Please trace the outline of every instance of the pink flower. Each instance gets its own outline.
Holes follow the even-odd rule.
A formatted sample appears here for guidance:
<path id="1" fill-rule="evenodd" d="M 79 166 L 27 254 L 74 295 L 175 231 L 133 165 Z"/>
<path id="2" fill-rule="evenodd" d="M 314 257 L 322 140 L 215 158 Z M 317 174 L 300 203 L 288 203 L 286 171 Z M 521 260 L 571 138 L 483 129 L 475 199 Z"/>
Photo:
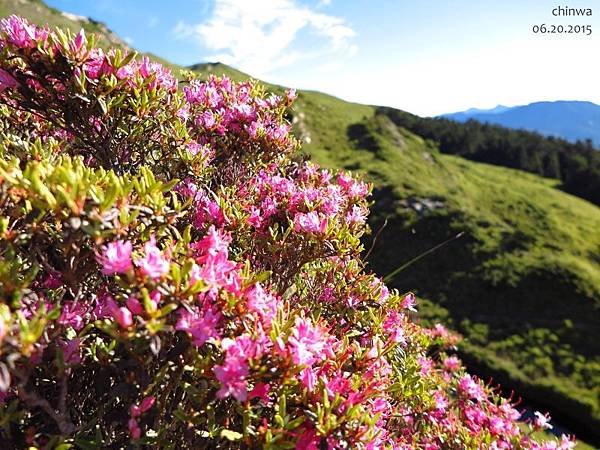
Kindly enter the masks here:
<path id="1" fill-rule="evenodd" d="M 112 68 L 109 64 L 102 49 L 95 48 L 90 51 L 88 59 L 83 66 L 84 70 L 86 74 L 90 79 L 94 80 L 98 79 L 102 75 L 109 74 L 112 72 Z"/>
<path id="2" fill-rule="evenodd" d="M 112 317 L 111 307 L 116 307 L 116 303 L 115 303 L 113 298 L 105 292 L 101 292 L 98 296 L 92 315 L 93 320 L 104 319 L 102 318 Z"/>
<path id="3" fill-rule="evenodd" d="M 102 266 L 102 274 L 107 275 L 118 274 L 127 272 L 132 266 L 131 256 L 132 250 L 132 244 L 127 241 L 119 240 L 110 243 L 102 248 L 102 253 L 97 256 L 97 260 Z"/>
<path id="4" fill-rule="evenodd" d="M 435 408 L 440 411 L 445 411 L 449 404 L 449 403 L 446 397 L 443 392 L 437 390 L 434 394 Z"/>
<path id="5" fill-rule="evenodd" d="M 65 364 L 73 366 L 79 364 L 81 361 L 80 339 L 77 338 L 66 341 L 59 341 L 59 346 L 63 354 L 63 359 Z"/>
<path id="6" fill-rule="evenodd" d="M 571 450 L 575 448 L 576 446 L 576 442 L 575 438 L 567 436 L 568 435 L 564 434 L 561 436 L 561 440 L 559 448 L 561 450 Z"/>
<path id="7" fill-rule="evenodd" d="M 36 27 L 23 18 L 12 14 L 10 17 L 2 19 L 1 24 L 2 31 L 6 33 L 8 42 L 17 47 L 26 48 L 30 48 L 35 47 Z"/>
<path id="8" fill-rule="evenodd" d="M 464 406 L 462 410 L 465 420 L 465 424 L 472 432 L 477 433 L 482 429 L 485 424 L 487 420 L 487 416 L 485 412 L 481 409 L 480 405 L 476 404 L 467 404 L 467 406 Z"/>
<path id="9" fill-rule="evenodd" d="M 137 418 L 147 411 L 152 408 L 156 400 L 154 396 L 147 396 L 141 401 L 139 405 L 131 405 L 130 410 L 130 414 L 132 418 Z"/>
<path id="10" fill-rule="evenodd" d="M 392 409 L 390 403 L 387 399 L 380 397 L 371 400 L 371 411 L 375 414 L 381 414 L 384 416 L 390 415 L 389 414 Z"/>
<path id="11" fill-rule="evenodd" d="M 99 302 L 96 309 L 100 309 L 97 314 L 103 314 L 103 317 L 113 317 L 122 328 L 129 328 L 133 323 L 133 317 L 131 312 L 128 308 L 124 307 L 119 307 L 112 297 L 108 296 L 104 296 Z"/>
<path id="12" fill-rule="evenodd" d="M 208 144 L 202 145 L 196 142 L 189 142 L 186 146 L 188 152 L 193 156 L 195 156 L 199 154 L 205 157 L 210 158 L 214 153 Z"/>
<path id="13" fill-rule="evenodd" d="M 386 285 L 378 279 L 375 280 L 379 283 L 380 289 L 380 293 L 379 297 L 376 301 L 380 304 L 384 304 L 388 299 L 390 294 L 388 289 Z"/>
<path id="14" fill-rule="evenodd" d="M 199 229 L 204 227 L 207 224 L 213 224 L 220 228 L 225 222 L 225 217 L 219 205 L 216 201 L 209 198 L 207 194 L 198 191 L 195 198 L 196 202 L 195 206 L 196 208 L 194 220 L 194 226 Z"/>
<path id="15" fill-rule="evenodd" d="M 420 372 L 423 376 L 427 376 L 429 373 L 433 368 L 433 361 L 430 359 L 426 357 L 418 357 L 418 362 L 420 366 Z"/>
<path id="16" fill-rule="evenodd" d="M 356 223 L 361 224 L 365 223 L 368 213 L 365 209 L 356 205 L 353 205 L 351 211 L 346 214 L 346 221 L 353 224 Z"/>
<path id="17" fill-rule="evenodd" d="M 261 212 L 259 208 L 253 207 L 248 218 L 248 223 L 257 229 L 261 229 L 264 221 Z"/>
<path id="18" fill-rule="evenodd" d="M 58 320 L 58 323 L 65 326 L 70 326 L 77 331 L 81 330 L 84 326 L 84 317 L 87 312 L 87 308 L 83 304 L 76 302 L 71 302 L 65 304 L 62 308 L 61 314 Z"/>
<path id="19" fill-rule="evenodd" d="M 125 307 L 119 307 L 112 310 L 112 313 L 114 318 L 122 328 L 129 328 L 133 323 L 133 319 L 131 311 Z"/>
<path id="20" fill-rule="evenodd" d="M 0 68 L 0 93 L 7 89 L 13 88 L 19 86 L 19 83 L 12 77 L 13 76 L 3 69 Z"/>
<path id="21" fill-rule="evenodd" d="M 144 256 L 136 260 L 136 264 L 140 267 L 142 273 L 153 279 L 159 279 L 169 271 L 170 267 L 170 263 L 163 255 L 161 251 L 157 248 L 154 236 L 152 236 L 150 240 L 144 245 Z"/>
<path id="22" fill-rule="evenodd" d="M 87 44 L 87 40 L 85 34 L 85 32 L 82 28 L 80 31 L 70 44 L 70 48 L 73 53 L 78 54 L 79 54 L 82 49 L 84 49 L 85 45 Z"/>
<path id="23" fill-rule="evenodd" d="M 319 450 L 320 446 L 320 439 L 317 435 L 315 429 L 311 427 L 306 429 L 300 436 L 296 444 L 295 450 Z"/>
<path id="24" fill-rule="evenodd" d="M 326 352 L 325 350 L 328 345 L 328 337 L 324 329 L 319 326 L 313 326 L 310 319 L 305 319 L 297 316 L 292 333 L 288 340 L 288 344 L 294 363 L 298 365 L 306 365 L 311 366 L 316 362 L 326 358 Z"/>
<path id="25" fill-rule="evenodd" d="M 198 252 L 200 256 L 199 261 L 204 262 L 210 256 L 216 256 L 222 253 L 226 256 L 228 255 L 228 248 L 231 241 L 232 240 L 231 235 L 220 229 L 216 229 L 214 225 L 211 225 L 206 234 L 201 240 L 195 243 L 191 244 L 191 247 Z"/>
<path id="26" fill-rule="evenodd" d="M 49 273 L 42 283 L 43 286 L 48 289 L 55 289 L 59 287 L 63 284 L 60 273 L 56 272 L 51 272 L 53 273 Z"/>
<path id="27" fill-rule="evenodd" d="M 266 292 L 258 282 L 246 292 L 247 304 L 249 310 L 257 313 L 265 325 L 269 326 L 277 314 L 278 306 L 278 298 Z"/>
<path id="28" fill-rule="evenodd" d="M 150 312 L 155 311 L 157 310 L 162 298 L 162 296 L 159 291 L 155 290 L 150 293 L 150 296 L 149 303 L 145 306 L 150 308 Z"/>
<path id="29" fill-rule="evenodd" d="M 211 338 L 218 338 L 219 334 L 217 328 L 222 316 L 217 311 L 216 313 L 209 309 L 200 314 L 198 311 L 191 312 L 185 309 L 180 314 L 179 318 L 176 324 L 176 329 L 187 332 L 192 336 L 194 345 L 200 347 Z"/>
<path id="30" fill-rule="evenodd" d="M 297 98 L 297 93 L 295 89 L 287 89 L 285 93 L 287 101 L 291 103 L 292 102 Z"/>
<path id="31" fill-rule="evenodd" d="M 237 337 L 235 340 L 227 338 L 223 339 L 221 344 L 223 349 L 226 353 L 224 364 L 215 366 L 213 370 L 217 379 L 221 383 L 221 387 L 217 393 L 217 398 L 224 398 L 231 395 L 239 401 L 245 401 L 248 396 L 246 376 L 247 378 L 249 371 L 248 360 L 261 358 L 268 346 L 268 338 L 263 335 L 255 339 L 246 334 Z"/>
<path id="32" fill-rule="evenodd" d="M 207 110 L 200 114 L 198 118 L 198 125 L 202 125 L 205 129 L 210 130 L 214 128 L 216 123 L 215 117 L 212 112 Z"/>
<path id="33" fill-rule="evenodd" d="M 248 395 L 246 378 L 248 374 L 249 370 L 247 362 L 243 359 L 238 357 L 231 357 L 227 356 L 225 360 L 224 364 L 215 366 L 213 370 L 217 379 L 221 383 L 221 387 L 217 393 L 217 397 L 222 399 L 230 395 L 239 401 L 245 401 Z"/>
<path id="34" fill-rule="evenodd" d="M 365 197 L 369 193 L 369 188 L 367 184 L 359 181 L 354 180 L 350 175 L 342 172 L 338 176 L 337 180 L 339 185 L 346 191 L 349 197 L 354 198 L 356 197 L 361 198 Z"/>
<path id="35" fill-rule="evenodd" d="M 147 56 L 143 56 L 139 67 L 139 72 L 144 78 L 148 78 L 153 72 L 151 65 L 152 64 L 148 57 Z"/>
<path id="36" fill-rule="evenodd" d="M 268 383 L 264 383 L 258 382 L 250 392 L 248 395 L 248 399 L 259 398 L 264 404 L 268 404 L 270 400 L 269 397 L 270 386 Z"/>
<path id="37" fill-rule="evenodd" d="M 270 140 L 282 142 L 285 140 L 289 132 L 289 127 L 286 125 L 281 125 L 275 126 L 271 125 L 273 126 L 268 127 L 266 131 L 266 135 Z"/>
<path id="38" fill-rule="evenodd" d="M 434 327 L 428 330 L 427 331 L 430 336 L 436 338 L 434 337 L 439 337 L 443 339 L 450 337 L 450 334 L 446 327 L 439 323 L 438 323 L 434 325 Z"/>
<path id="39" fill-rule="evenodd" d="M 539 429 L 552 429 L 553 427 L 549 422 L 550 418 L 547 414 L 545 415 L 538 411 L 535 411 L 535 413 L 534 426 Z"/>
<path id="40" fill-rule="evenodd" d="M 247 125 L 246 124 L 246 129 L 251 139 L 256 139 L 259 134 L 264 132 L 264 129 L 261 122 L 259 121 L 254 121 Z"/>
<path id="41" fill-rule="evenodd" d="M 317 381 L 316 375 L 314 371 L 311 367 L 307 367 L 301 371 L 298 375 L 299 379 L 309 392 L 313 392 Z"/>
<path id="42" fill-rule="evenodd" d="M 143 314 L 144 310 L 142 306 L 139 301 L 135 297 L 131 296 L 129 296 L 126 302 L 127 307 L 132 313 L 136 315 L 140 315 Z"/>
<path id="43" fill-rule="evenodd" d="M 352 185 L 354 182 L 354 180 L 348 173 L 340 172 L 337 178 L 337 181 L 339 185 L 346 189 L 349 189 Z"/>
<path id="44" fill-rule="evenodd" d="M 416 301 L 415 297 L 413 293 L 409 293 L 404 296 L 404 297 L 401 303 L 402 307 L 411 311 L 416 311 L 415 307 L 416 303 Z"/>
<path id="45" fill-rule="evenodd" d="M 171 72 L 160 64 L 149 60 L 145 55 L 139 64 L 138 71 L 141 76 L 146 79 L 150 78 L 151 82 L 147 85 L 149 89 L 154 89 L 158 87 L 171 91 L 176 91 L 176 81 Z"/>
<path id="46" fill-rule="evenodd" d="M 132 79 L 135 74 L 137 66 L 137 64 L 134 60 L 126 65 L 119 68 L 116 73 L 116 77 L 120 80 L 127 79 Z"/>
<path id="47" fill-rule="evenodd" d="M 153 396 L 146 396 L 142 401 L 140 405 L 141 414 L 147 411 L 154 405 L 155 401 L 155 397 Z"/>
<path id="48" fill-rule="evenodd" d="M 384 322 L 383 327 L 384 331 L 388 334 L 392 342 L 399 344 L 405 344 L 406 340 L 404 335 L 403 322 L 403 316 L 396 311 L 390 310 Z"/>
<path id="49" fill-rule="evenodd" d="M 491 433 L 495 435 L 499 435 L 503 433 L 505 428 L 505 424 L 503 419 L 499 417 L 493 416 L 489 418 L 489 428 Z"/>
<path id="50" fill-rule="evenodd" d="M 177 117 L 179 117 L 182 121 L 186 122 L 189 118 L 190 114 L 190 106 L 187 102 L 184 106 L 177 111 Z"/>
<path id="51" fill-rule="evenodd" d="M 320 218 L 316 212 L 310 212 L 308 213 L 297 213 L 294 218 L 294 231 L 299 232 L 306 232 L 311 233 L 322 234 L 326 232 L 327 226 L 327 218 Z"/>
<path id="52" fill-rule="evenodd" d="M 451 356 L 447 358 L 446 358 L 443 363 L 446 370 L 450 372 L 456 372 L 460 367 L 460 360 L 455 356 Z"/>
<path id="53" fill-rule="evenodd" d="M 133 439 L 139 439 L 141 436 L 141 430 L 136 420 L 132 418 L 128 421 L 128 427 L 130 434 Z"/>
<path id="54" fill-rule="evenodd" d="M 223 288 L 232 293 L 239 294 L 241 290 L 241 278 L 238 270 L 238 266 L 234 261 L 228 261 L 226 253 L 220 253 L 215 256 L 209 256 L 206 260 L 196 276 L 206 282 L 212 291 Z"/>
<path id="55" fill-rule="evenodd" d="M 332 303 L 336 300 L 335 293 L 336 295 L 335 290 L 331 287 L 325 287 L 322 292 L 319 298 L 320 301 L 327 303 Z"/>
<path id="56" fill-rule="evenodd" d="M 176 186 L 174 190 L 178 193 L 185 197 L 190 198 L 195 198 L 198 193 L 198 187 L 190 178 L 186 178 Z"/>
<path id="57" fill-rule="evenodd" d="M 465 396 L 471 399 L 475 399 L 479 401 L 483 400 L 486 396 L 482 386 L 469 375 L 465 375 L 461 377 L 458 383 L 458 390 Z"/>

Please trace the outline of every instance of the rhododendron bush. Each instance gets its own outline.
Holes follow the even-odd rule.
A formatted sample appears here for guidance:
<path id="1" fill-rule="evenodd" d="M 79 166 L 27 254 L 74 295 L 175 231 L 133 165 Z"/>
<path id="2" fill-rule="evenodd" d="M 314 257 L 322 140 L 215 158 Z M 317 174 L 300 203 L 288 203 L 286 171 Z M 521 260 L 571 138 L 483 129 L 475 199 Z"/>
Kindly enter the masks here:
<path id="1" fill-rule="evenodd" d="M 518 410 L 483 383 L 465 372 L 459 360 L 446 352 L 456 339 L 442 327 L 423 329 L 415 319 L 415 296 L 391 291 L 361 261 L 361 237 L 366 231 L 369 185 L 345 172 L 325 171 L 295 155 L 298 146 L 285 116 L 296 94 L 268 95 L 257 84 L 213 77 L 203 82 L 186 73 L 181 83 L 163 66 L 117 50 L 104 52 L 84 35 L 38 28 L 15 16 L 2 20 L 0 40 L 0 297 L 0 437 L 4 447 L 75 448 L 129 447 L 180 448 L 366 449 L 509 449 L 572 448 L 569 438 L 539 445 L 530 436 L 533 430 L 547 427 L 545 415 L 520 428 Z"/>

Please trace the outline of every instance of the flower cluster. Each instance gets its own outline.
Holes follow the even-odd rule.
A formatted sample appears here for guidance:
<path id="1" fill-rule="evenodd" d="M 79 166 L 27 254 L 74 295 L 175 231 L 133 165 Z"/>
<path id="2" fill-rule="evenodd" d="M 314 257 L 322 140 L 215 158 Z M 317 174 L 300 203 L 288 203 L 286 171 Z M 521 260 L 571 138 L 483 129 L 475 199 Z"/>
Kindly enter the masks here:
<path id="1" fill-rule="evenodd" d="M 457 339 L 441 325 L 427 330 L 414 321 L 415 295 L 389 290 L 379 278 L 365 270 L 360 238 L 366 231 L 368 184 L 344 172 L 333 172 L 291 158 L 297 145 L 284 114 L 296 95 L 294 91 L 268 96 L 254 83 L 211 77 L 207 82 L 191 78 L 181 92 L 169 71 L 145 58 L 140 61 L 117 50 L 104 53 L 83 35 L 40 29 L 15 16 L 2 20 L 0 38 L 0 102 L 3 106 L 0 158 L 0 439 L 11 447 L 90 448 L 149 446 L 154 448 L 439 449 L 569 449 L 574 444 L 569 438 L 539 444 L 517 423 L 520 415 L 513 405 L 464 370 L 459 359 L 444 353 Z M 547 416 L 537 414 L 530 431 L 549 428 Z"/>

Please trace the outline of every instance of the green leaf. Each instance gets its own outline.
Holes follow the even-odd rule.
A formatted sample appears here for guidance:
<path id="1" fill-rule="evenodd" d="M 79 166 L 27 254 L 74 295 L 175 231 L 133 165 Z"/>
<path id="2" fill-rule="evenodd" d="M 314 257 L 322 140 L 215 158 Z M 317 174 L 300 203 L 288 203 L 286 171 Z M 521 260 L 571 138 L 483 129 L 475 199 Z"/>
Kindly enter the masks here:
<path id="1" fill-rule="evenodd" d="M 178 308 L 178 305 L 174 303 L 170 303 L 160 309 L 160 312 L 159 317 L 163 317 L 169 314 L 174 311 Z"/>
<path id="2" fill-rule="evenodd" d="M 222 429 L 220 435 L 223 438 L 225 438 L 230 441 L 235 441 L 239 440 L 243 438 L 243 435 L 239 433 L 232 430 Z"/>
<path id="3" fill-rule="evenodd" d="M 48 320 L 51 321 L 55 320 L 59 318 L 61 313 L 61 309 L 60 307 L 56 307 L 49 312 L 47 316 Z"/>

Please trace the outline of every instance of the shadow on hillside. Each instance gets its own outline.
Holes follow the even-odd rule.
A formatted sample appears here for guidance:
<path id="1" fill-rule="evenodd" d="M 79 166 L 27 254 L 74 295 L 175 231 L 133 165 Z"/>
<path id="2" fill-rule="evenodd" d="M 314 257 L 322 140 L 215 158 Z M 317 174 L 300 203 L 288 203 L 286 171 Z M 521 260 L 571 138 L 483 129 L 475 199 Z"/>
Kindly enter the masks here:
<path id="1" fill-rule="evenodd" d="M 593 299 L 577 291 L 572 275 L 550 267 L 531 272 L 508 274 L 499 271 L 497 278 L 487 262 L 499 255 L 516 253 L 536 244 L 518 233 L 503 236 L 499 247 L 492 252 L 481 250 L 481 245 L 468 230 L 457 228 L 466 222 L 460 212 L 437 209 L 420 214 L 402 206 L 407 204 L 395 195 L 393 187 L 386 186 L 374 191 L 370 224 L 373 232 L 364 243 L 367 250 L 371 248 L 373 237 L 378 236 L 368 259 L 372 270 L 383 277 L 410 260 L 463 231 L 465 236 L 451 242 L 403 270 L 388 284 L 402 292 L 412 291 L 447 311 L 444 320 L 448 326 L 464 334 L 471 346 L 466 353 L 480 376 L 485 379 L 492 377 L 531 401 L 553 406 L 573 423 L 578 424 L 589 432 L 598 419 L 588 397 L 594 393 L 591 389 L 585 398 L 554 381 L 541 375 L 524 381 L 521 374 L 502 367 L 491 344 L 520 341 L 537 330 L 560 336 L 560 344 L 570 345 L 572 361 L 589 357 L 591 362 L 600 352 L 600 340 L 590 337 L 599 335 L 598 311 Z M 543 365 L 538 365 L 547 357 L 554 359 L 555 370 L 559 371 L 560 357 L 542 343 L 538 343 L 534 353 L 538 359 L 514 363 L 528 365 L 530 370 L 543 370 Z M 528 355 L 515 347 L 501 357 L 510 361 L 516 356 Z M 381 228 L 387 218 L 387 226 Z"/>
<path id="2" fill-rule="evenodd" d="M 376 273 L 385 276 L 401 265 L 461 232 L 465 232 L 464 236 L 446 245 L 403 270 L 389 284 L 402 292 L 411 291 L 448 309 L 453 322 L 457 325 L 464 319 L 486 324 L 492 329 L 494 338 L 503 338 L 526 328 L 542 327 L 551 329 L 563 327 L 565 320 L 571 320 L 574 326 L 569 341 L 584 354 L 596 355 L 600 353 L 600 341 L 589 338 L 589 332 L 600 332 L 597 321 L 598 310 L 593 300 L 578 292 L 569 274 L 547 266 L 543 271 L 507 275 L 502 273 L 510 282 L 503 279 L 493 280 L 494 275 L 485 263 L 498 255 L 521 251 L 534 243 L 519 233 L 504 235 L 500 245 L 494 252 L 483 252 L 468 230 L 459 228 L 457 224 L 465 223 L 459 212 L 450 212 L 446 209 L 429 210 L 425 215 L 399 209 L 402 202 L 394 196 L 393 188 L 388 186 L 374 191 L 372 212 L 370 224 L 374 232 L 365 243 L 365 249 L 371 249 L 373 236 L 379 234 L 369 257 L 369 262 Z M 387 226 L 379 231 L 387 217 Z"/>
<path id="3" fill-rule="evenodd" d="M 348 138 L 351 143 L 358 149 L 362 149 L 370 151 L 376 153 L 381 150 L 380 146 L 376 139 L 372 134 L 368 127 L 362 123 L 356 123 L 348 126 L 346 132 Z"/>

